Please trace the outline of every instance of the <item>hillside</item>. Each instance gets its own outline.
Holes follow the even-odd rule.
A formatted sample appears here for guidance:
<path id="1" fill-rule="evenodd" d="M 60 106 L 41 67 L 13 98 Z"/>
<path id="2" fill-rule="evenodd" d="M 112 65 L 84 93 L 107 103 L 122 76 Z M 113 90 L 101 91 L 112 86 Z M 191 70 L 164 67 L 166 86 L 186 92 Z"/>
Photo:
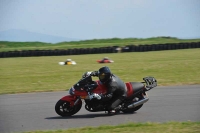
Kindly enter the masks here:
<path id="1" fill-rule="evenodd" d="M 33 32 L 27 31 L 25 30 L 11 29 L 12 30 L 0 31 L 0 41 L 18 42 L 41 42 L 52 43 L 56 43 L 66 41 L 74 41 L 79 39 L 77 39 L 70 38 L 64 37 L 56 36 L 44 34 Z"/>

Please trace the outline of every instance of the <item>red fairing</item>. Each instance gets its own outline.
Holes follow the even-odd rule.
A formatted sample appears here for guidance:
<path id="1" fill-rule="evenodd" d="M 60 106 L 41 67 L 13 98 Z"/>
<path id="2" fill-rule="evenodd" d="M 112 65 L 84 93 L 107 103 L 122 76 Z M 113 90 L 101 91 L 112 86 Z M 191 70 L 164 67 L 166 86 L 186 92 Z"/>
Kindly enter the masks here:
<path id="1" fill-rule="evenodd" d="M 106 86 L 101 83 L 100 81 L 96 81 L 98 85 L 98 87 L 92 92 L 96 93 L 101 94 L 106 94 L 107 92 Z"/>
<path id="2" fill-rule="evenodd" d="M 77 99 L 76 96 L 68 95 L 66 97 L 65 95 L 62 99 L 61 97 L 61 100 L 66 101 L 73 101 Z"/>
<path id="3" fill-rule="evenodd" d="M 108 91 L 107 90 L 105 86 L 106 85 L 101 84 L 101 82 L 100 81 L 96 81 L 98 85 L 96 89 L 93 90 L 93 93 L 104 94 Z M 79 96 L 83 96 L 83 97 L 88 95 L 88 93 L 83 89 L 81 90 L 74 90 L 74 95 Z"/>
<path id="4" fill-rule="evenodd" d="M 126 83 L 127 91 L 127 97 L 128 97 L 132 96 L 134 92 L 133 93 L 133 88 L 130 82 L 128 82 Z"/>
<path id="5" fill-rule="evenodd" d="M 81 90 L 76 90 L 74 91 L 74 95 L 79 96 L 87 96 L 89 94 L 83 89 Z"/>

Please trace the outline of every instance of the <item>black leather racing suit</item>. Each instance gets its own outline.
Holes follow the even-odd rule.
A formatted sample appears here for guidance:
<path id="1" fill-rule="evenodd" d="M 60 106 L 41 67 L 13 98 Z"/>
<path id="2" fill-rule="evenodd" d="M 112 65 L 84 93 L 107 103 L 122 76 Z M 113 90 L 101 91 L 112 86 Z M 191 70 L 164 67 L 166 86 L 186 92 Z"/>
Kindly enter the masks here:
<path id="1" fill-rule="evenodd" d="M 127 89 L 125 84 L 120 78 L 113 74 L 112 73 L 111 79 L 107 82 L 105 83 L 105 87 L 106 86 L 108 90 L 107 94 L 100 96 L 102 97 L 102 101 L 109 101 L 109 106 L 107 107 L 109 111 L 110 110 L 116 109 L 117 106 L 118 108 L 118 106 L 127 95 Z"/>

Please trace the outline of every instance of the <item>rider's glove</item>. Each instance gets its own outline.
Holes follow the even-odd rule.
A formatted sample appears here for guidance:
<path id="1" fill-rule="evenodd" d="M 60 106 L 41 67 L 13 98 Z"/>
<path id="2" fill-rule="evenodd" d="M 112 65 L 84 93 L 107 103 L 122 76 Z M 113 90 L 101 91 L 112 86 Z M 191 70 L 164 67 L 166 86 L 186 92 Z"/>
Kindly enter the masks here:
<path id="1" fill-rule="evenodd" d="M 92 71 L 90 75 L 93 76 L 98 76 L 98 71 L 93 71 L 93 73 Z"/>
<path id="2" fill-rule="evenodd" d="M 99 101 L 101 98 L 102 97 L 98 94 L 94 93 L 89 96 L 90 100 L 94 98 L 98 99 Z"/>

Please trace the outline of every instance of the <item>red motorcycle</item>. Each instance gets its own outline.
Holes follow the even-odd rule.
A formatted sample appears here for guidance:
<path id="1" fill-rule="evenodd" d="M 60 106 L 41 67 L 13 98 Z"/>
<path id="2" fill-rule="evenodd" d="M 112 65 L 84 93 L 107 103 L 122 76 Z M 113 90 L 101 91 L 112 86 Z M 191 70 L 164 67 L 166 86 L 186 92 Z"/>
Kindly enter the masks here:
<path id="1" fill-rule="evenodd" d="M 101 60 L 97 60 L 98 63 L 112 63 L 115 62 L 107 57 L 105 57 Z"/>
<path id="2" fill-rule="evenodd" d="M 97 60 L 98 63 L 113 63 L 115 61 L 111 60 Z"/>
<path id="3" fill-rule="evenodd" d="M 85 109 L 91 112 L 106 111 L 108 111 L 107 108 L 109 102 L 104 102 L 95 98 L 93 98 L 94 94 L 94 93 L 101 94 L 106 94 L 107 90 L 105 86 L 99 80 L 97 81 L 92 81 L 92 77 L 88 75 L 88 77 L 80 79 L 77 83 L 72 86 L 69 91 L 69 95 L 65 96 L 58 101 L 55 106 L 55 110 L 57 114 L 63 117 L 67 116 L 71 116 L 75 114 L 81 109 L 84 100 L 85 104 Z M 125 83 L 127 88 L 127 96 L 120 105 L 120 110 L 124 113 L 132 113 L 138 110 L 142 107 L 144 103 L 148 101 L 149 99 L 146 92 L 157 86 L 157 82 L 155 78 L 153 77 L 146 77 L 142 79 L 145 81 L 143 82 L 129 82 Z"/>

